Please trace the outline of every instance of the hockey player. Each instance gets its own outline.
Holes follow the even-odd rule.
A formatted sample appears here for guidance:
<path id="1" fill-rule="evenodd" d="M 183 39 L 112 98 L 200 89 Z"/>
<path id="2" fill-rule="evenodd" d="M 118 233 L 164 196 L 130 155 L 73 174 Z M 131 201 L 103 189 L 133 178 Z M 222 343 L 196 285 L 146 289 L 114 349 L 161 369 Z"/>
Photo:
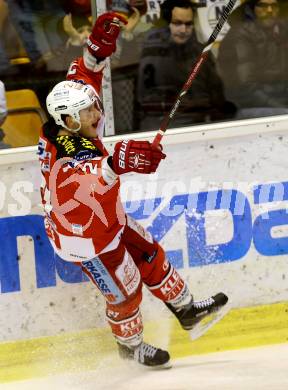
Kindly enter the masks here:
<path id="1" fill-rule="evenodd" d="M 104 112 L 99 96 L 105 58 L 109 57 L 116 49 L 116 41 L 120 31 L 120 23 L 126 22 L 121 15 L 111 12 L 100 16 L 96 21 L 82 57 L 75 60 L 68 71 L 67 80 L 57 84 L 47 97 L 47 108 L 52 118 L 44 125 L 39 142 L 39 156 L 43 178 L 41 190 L 42 200 L 45 212 L 45 226 L 47 234 L 56 253 L 64 260 L 71 261 L 80 266 L 103 295 L 106 301 L 106 317 L 119 348 L 120 357 L 130 359 L 146 366 L 169 366 L 169 353 L 144 342 L 142 337 L 143 325 L 139 307 L 142 296 L 142 283 L 144 283 L 154 296 L 162 300 L 177 318 L 184 329 L 190 329 L 209 313 L 219 310 L 229 300 L 222 292 L 201 302 L 194 302 L 192 296 L 186 283 L 166 258 L 164 250 L 142 226 L 125 214 L 119 196 L 120 176 L 128 172 L 143 174 L 150 174 L 156 171 L 160 162 L 166 157 L 161 148 L 155 150 L 148 141 L 123 140 L 115 145 L 114 151 L 110 156 L 102 143 L 104 120 Z"/>

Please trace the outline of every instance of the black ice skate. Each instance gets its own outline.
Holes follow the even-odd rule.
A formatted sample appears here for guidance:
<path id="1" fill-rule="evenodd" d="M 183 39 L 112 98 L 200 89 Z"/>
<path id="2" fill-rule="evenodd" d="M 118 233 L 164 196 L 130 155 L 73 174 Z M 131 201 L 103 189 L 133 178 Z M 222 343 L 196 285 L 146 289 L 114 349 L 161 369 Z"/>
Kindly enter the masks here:
<path id="1" fill-rule="evenodd" d="M 168 352 L 152 346 L 144 342 L 142 342 L 139 346 L 132 348 L 126 346 L 118 343 L 119 354 L 122 359 L 133 360 L 145 366 L 156 368 L 171 368 L 170 361 L 170 357 Z"/>
<path id="2" fill-rule="evenodd" d="M 179 309 L 175 308 L 170 304 L 166 302 L 166 305 L 178 319 L 183 329 L 190 331 L 190 337 L 194 340 L 198 338 L 206 332 L 211 326 L 215 324 L 223 318 L 231 308 L 228 304 L 227 306 L 228 298 L 224 293 L 219 293 L 205 300 L 196 302 L 192 300 L 190 303 Z"/>

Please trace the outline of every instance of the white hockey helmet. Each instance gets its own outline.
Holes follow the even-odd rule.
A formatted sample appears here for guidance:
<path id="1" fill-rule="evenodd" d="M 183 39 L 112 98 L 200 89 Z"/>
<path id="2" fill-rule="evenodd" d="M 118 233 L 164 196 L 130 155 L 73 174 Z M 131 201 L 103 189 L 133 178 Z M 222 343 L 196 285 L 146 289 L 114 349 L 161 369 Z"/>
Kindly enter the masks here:
<path id="1" fill-rule="evenodd" d="M 72 81 L 62 81 L 54 86 L 54 87 L 47 97 L 46 102 L 47 109 L 49 113 L 54 119 L 57 125 L 61 126 L 72 132 L 77 132 L 80 130 L 81 126 L 79 111 L 87 108 L 96 102 L 99 110 L 102 114 L 102 107 L 100 99 L 95 90 L 92 86 Z M 74 129 L 69 128 L 63 120 L 61 115 L 70 115 L 78 124 L 78 128 Z"/>

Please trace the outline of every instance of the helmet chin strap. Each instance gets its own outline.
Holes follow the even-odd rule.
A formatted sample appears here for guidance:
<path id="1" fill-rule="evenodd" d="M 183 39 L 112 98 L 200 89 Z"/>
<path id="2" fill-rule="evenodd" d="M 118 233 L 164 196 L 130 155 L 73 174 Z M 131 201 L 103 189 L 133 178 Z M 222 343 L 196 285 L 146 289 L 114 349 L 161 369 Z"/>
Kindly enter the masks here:
<path id="1" fill-rule="evenodd" d="M 80 121 L 75 119 L 76 118 L 72 118 L 74 119 L 74 123 L 75 121 L 78 125 L 79 126 L 75 129 L 73 129 L 67 126 L 65 122 L 62 119 L 62 126 L 70 132 L 76 134 L 78 133 L 81 128 L 81 123 Z"/>

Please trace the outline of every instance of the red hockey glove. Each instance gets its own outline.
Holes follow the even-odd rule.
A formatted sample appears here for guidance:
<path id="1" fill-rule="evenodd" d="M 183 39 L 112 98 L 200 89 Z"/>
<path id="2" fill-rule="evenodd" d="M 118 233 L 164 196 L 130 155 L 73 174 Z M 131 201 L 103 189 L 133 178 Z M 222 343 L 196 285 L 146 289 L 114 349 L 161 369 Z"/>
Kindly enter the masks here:
<path id="1" fill-rule="evenodd" d="M 135 172 L 139 173 L 148 174 L 152 173 L 156 171 L 161 160 L 166 158 L 166 155 L 159 149 L 155 149 L 150 142 L 146 141 L 123 140 L 117 143 L 114 149 L 114 153 L 112 157 L 112 167 L 115 173 L 119 175 L 124 173 L 131 172 Z"/>
<path id="2" fill-rule="evenodd" d="M 111 55 L 116 49 L 116 41 L 120 32 L 120 22 L 127 24 L 127 19 L 117 13 L 113 12 L 108 12 L 99 16 L 96 21 L 93 28 L 92 32 L 89 37 L 87 41 L 88 49 L 91 54 L 95 57 L 103 59 Z"/>

